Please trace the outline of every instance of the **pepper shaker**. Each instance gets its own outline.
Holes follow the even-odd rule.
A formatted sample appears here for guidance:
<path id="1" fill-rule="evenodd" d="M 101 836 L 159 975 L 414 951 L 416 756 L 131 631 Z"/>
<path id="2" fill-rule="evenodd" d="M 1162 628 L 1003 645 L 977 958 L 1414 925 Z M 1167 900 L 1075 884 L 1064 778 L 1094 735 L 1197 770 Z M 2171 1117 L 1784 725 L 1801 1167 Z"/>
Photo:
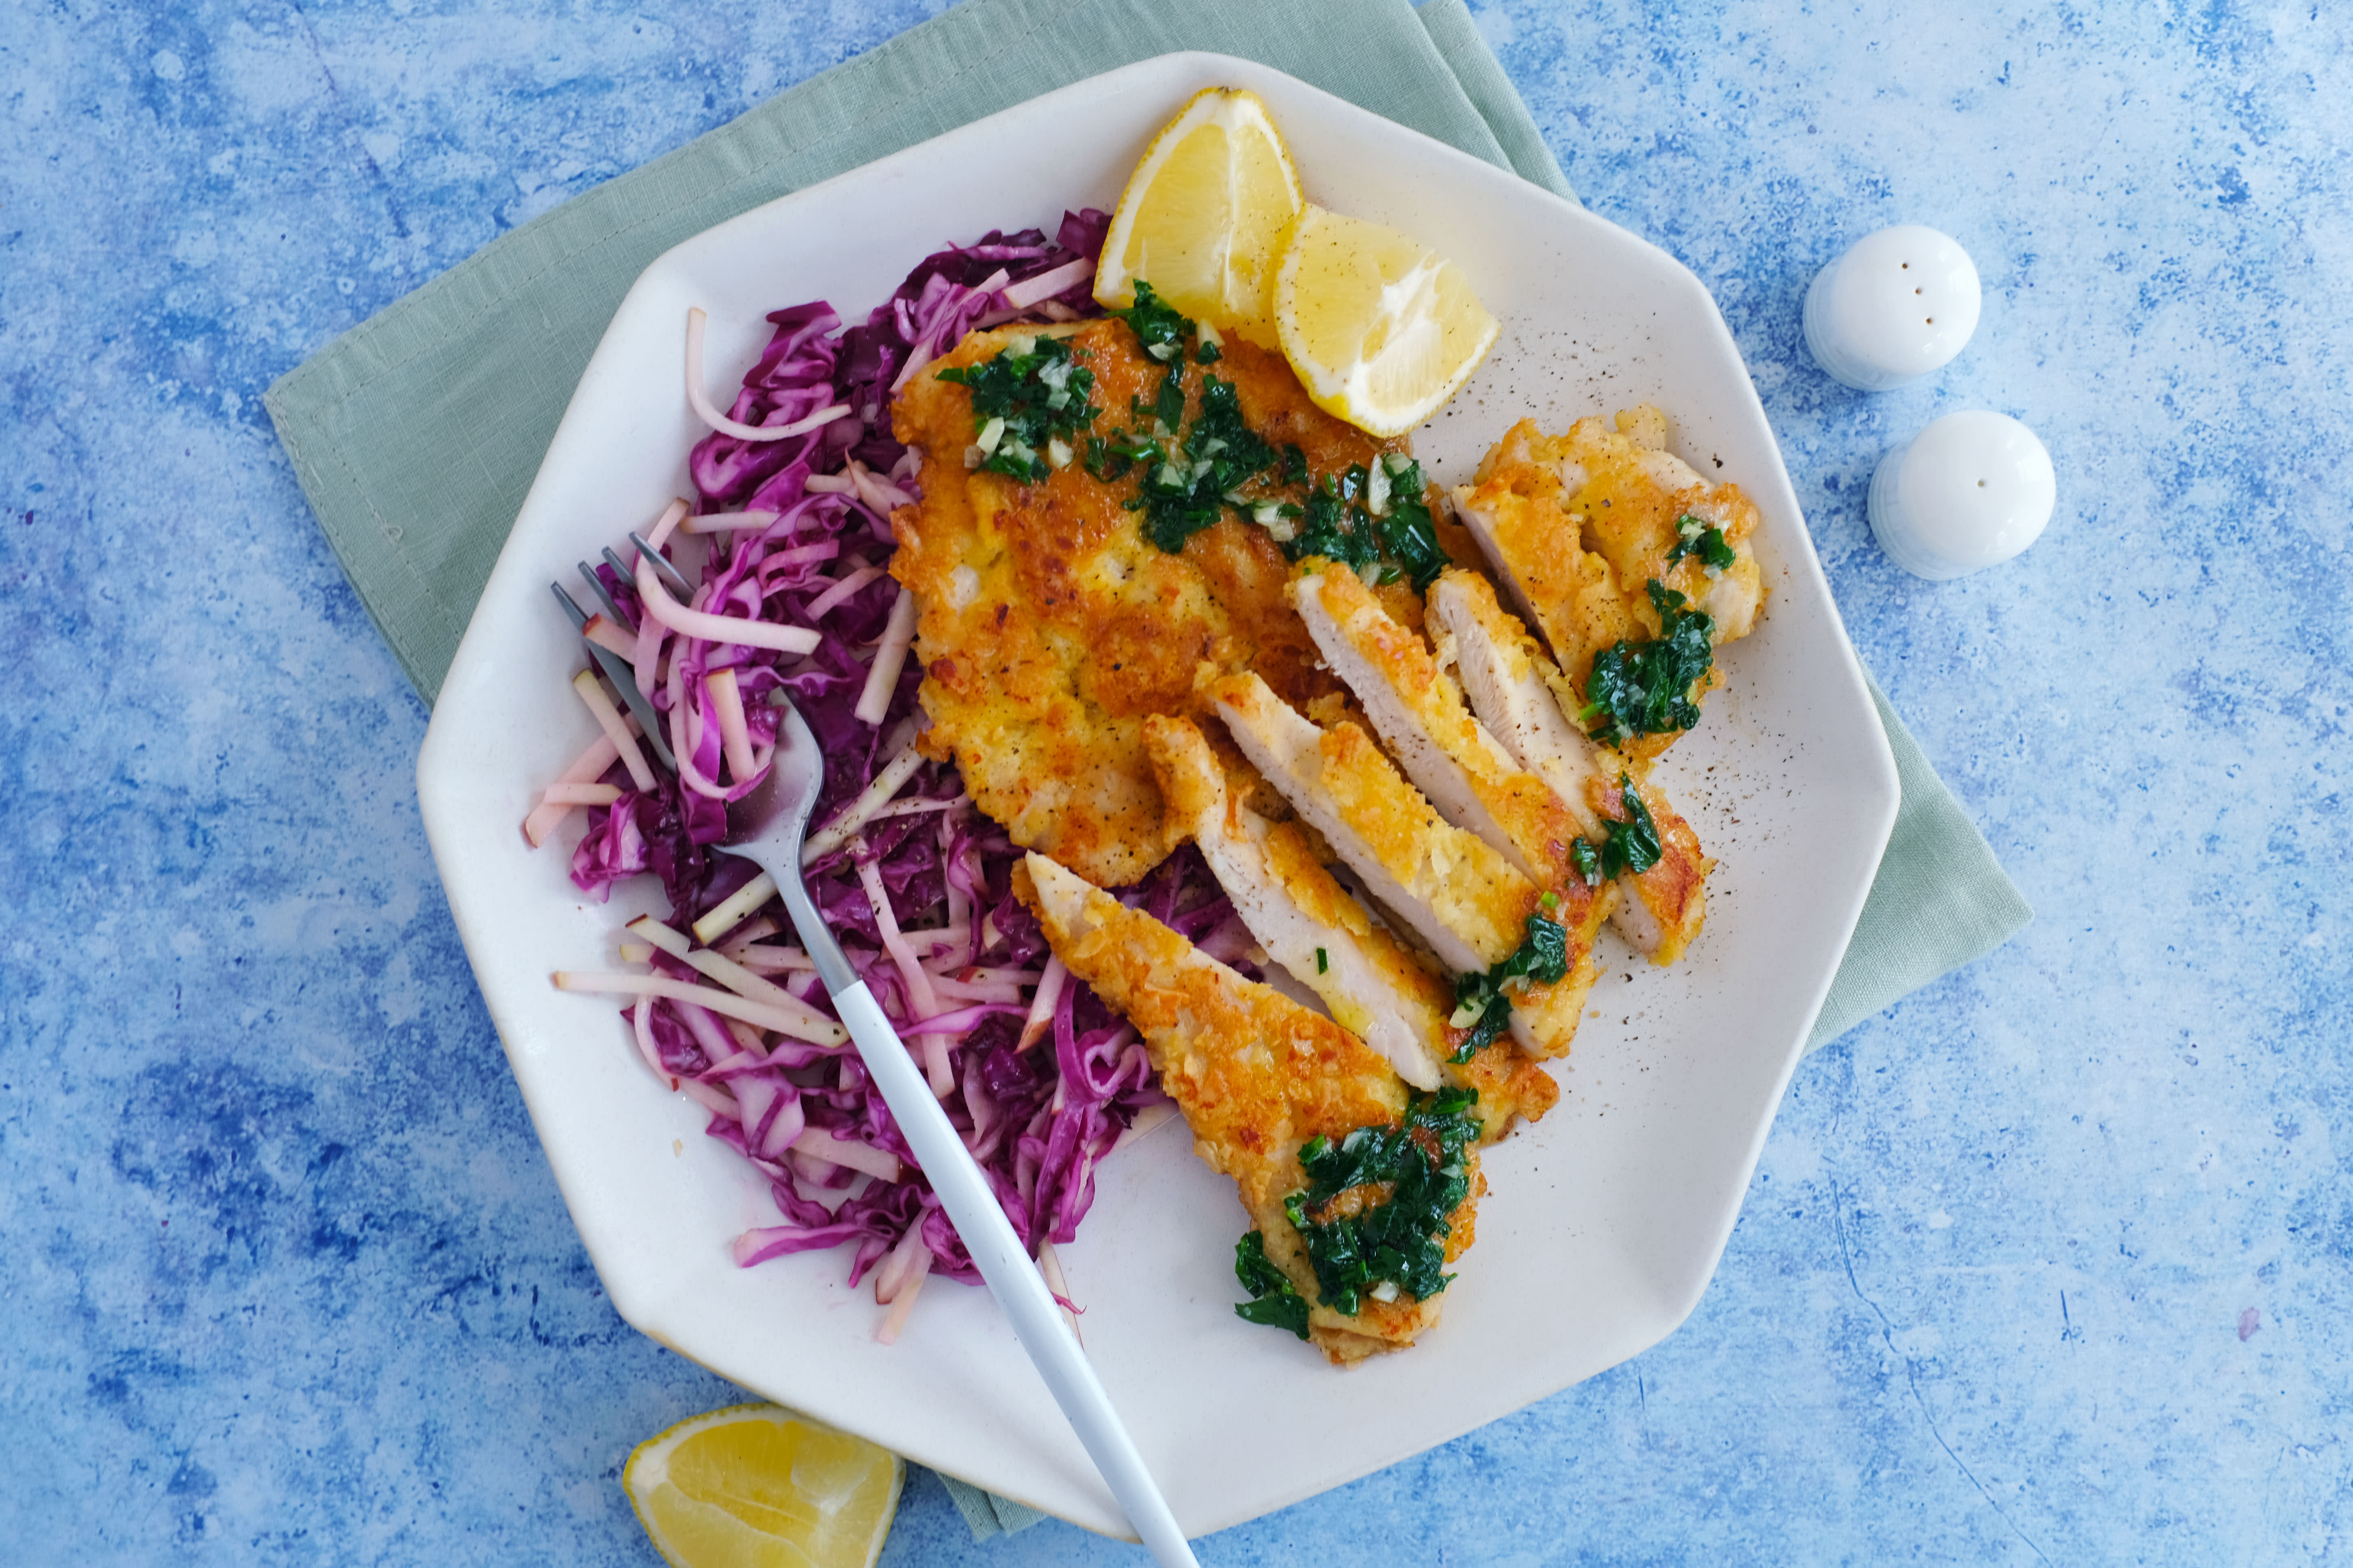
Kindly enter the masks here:
<path id="1" fill-rule="evenodd" d="M 1904 225 L 1881 229 L 1860 240 L 1816 276 L 1803 301 L 1803 331 L 1808 348 L 1824 373 L 1849 387 L 1872 392 L 1889 390 L 1918 379 L 1949 363 L 1965 346 L 1978 322 L 1982 300 L 1979 277 L 1968 253 L 1951 237 L 1924 226 Z"/>

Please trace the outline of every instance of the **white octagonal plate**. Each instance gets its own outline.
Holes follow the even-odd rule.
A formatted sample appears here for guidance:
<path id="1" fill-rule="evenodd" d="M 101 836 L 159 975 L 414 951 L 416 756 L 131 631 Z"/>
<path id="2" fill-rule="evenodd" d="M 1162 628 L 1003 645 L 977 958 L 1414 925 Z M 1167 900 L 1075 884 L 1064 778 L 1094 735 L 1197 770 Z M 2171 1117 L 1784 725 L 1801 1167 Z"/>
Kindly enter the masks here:
<path id="1" fill-rule="evenodd" d="M 1683 963 L 1657 971 L 1613 944 L 1552 1115 L 1485 1156 L 1490 1190 L 1440 1325 L 1415 1349 L 1340 1373 L 1294 1339 L 1238 1320 L 1231 1257 L 1244 1212 L 1173 1125 L 1114 1158 L 1066 1262 L 1090 1354 L 1188 1533 L 1216 1531 L 1345 1482 L 1491 1421 L 1639 1353 L 1686 1319 L 1716 1266 L 1774 1111 L 1861 910 L 1897 807 L 1895 771 L 1760 405 L 1730 334 L 1703 285 L 1663 251 L 1498 169 L 1256 64 L 1193 53 L 1162 57 L 1079 83 L 744 215 L 669 251 L 632 288 L 584 376 L 456 657 L 418 762 L 423 816 L 468 955 L 574 1219 L 617 1310 L 641 1331 L 736 1383 L 955 1476 L 1099 1531 L 1124 1534 L 1123 1519 L 984 1290 L 935 1282 L 897 1346 L 875 1344 L 871 1292 L 847 1287 L 839 1253 L 735 1268 L 730 1239 L 776 1217 L 763 1179 L 704 1132 L 705 1114 L 648 1074 L 607 1000 L 554 992 L 551 970 L 601 965 L 648 894 L 590 904 L 568 882 L 568 843 L 528 851 L 516 824 L 594 731 L 563 683 L 581 662 L 576 637 L 549 604 L 546 587 L 687 489 L 685 454 L 701 432 L 680 395 L 682 321 L 691 304 L 712 311 L 711 384 L 723 387 L 754 360 L 772 310 L 818 297 L 859 321 L 928 252 L 995 227 L 1054 226 L 1066 207 L 1111 206 L 1150 135 L 1199 87 L 1247 86 L 1271 105 L 1314 202 L 1434 241 L 1461 264 L 1504 330 L 1488 363 L 1416 443 L 1434 478 L 1460 483 L 1509 424 L 1532 414 L 1548 429 L 1646 400 L 1668 410 L 1674 449 L 1709 478 L 1738 480 L 1760 504 L 1771 610 L 1757 633 L 1725 650 L 1726 684 L 1660 773 L 1717 860 L 1705 932 Z"/>

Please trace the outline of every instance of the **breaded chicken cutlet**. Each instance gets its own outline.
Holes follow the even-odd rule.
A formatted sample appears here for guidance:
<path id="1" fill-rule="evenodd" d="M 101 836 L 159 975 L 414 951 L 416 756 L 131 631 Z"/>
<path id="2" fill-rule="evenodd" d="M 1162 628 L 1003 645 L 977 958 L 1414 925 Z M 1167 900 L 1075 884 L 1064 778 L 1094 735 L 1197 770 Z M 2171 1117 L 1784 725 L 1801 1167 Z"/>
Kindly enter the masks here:
<path id="1" fill-rule="evenodd" d="M 1480 1122 L 1482 1144 L 1503 1138 L 1519 1117 L 1533 1123 L 1556 1102 L 1559 1089 L 1548 1074 L 1507 1041 L 1496 1041 L 1455 1063 L 1450 1047 L 1461 1037 L 1447 1021 L 1456 1005 L 1452 986 L 1368 914 L 1319 860 L 1313 841 L 1298 822 L 1272 822 L 1249 805 L 1255 776 L 1244 763 L 1223 763 L 1190 720 L 1156 718 L 1147 721 L 1146 738 L 1155 773 L 1176 823 L 1197 844 L 1249 931 L 1269 957 L 1324 1004 L 1334 1018 L 1380 1053 L 1409 1085 L 1427 1091 L 1443 1083 L 1479 1091 L 1470 1113 Z"/>
<path id="2" fill-rule="evenodd" d="M 1211 959 L 1167 926 L 1100 891 L 1047 858 L 1032 853 L 1015 883 L 1063 963 L 1138 1027 L 1163 1086 L 1187 1119 L 1200 1159 L 1233 1180 L 1269 1261 L 1306 1305 L 1306 1336 L 1335 1364 L 1409 1345 L 1438 1319 L 1443 1279 L 1425 1297 L 1377 1283 L 1342 1312 L 1328 1301 L 1307 1234 L 1324 1221 L 1357 1219 L 1390 1197 L 1366 1185 L 1326 1196 L 1313 1213 L 1298 1204 L 1314 1184 L 1302 1155 L 1319 1141 L 1338 1149 L 1360 1133 L 1400 1129 L 1415 1109 L 1415 1096 L 1386 1059 L 1341 1026 Z M 1429 1237 L 1450 1263 L 1472 1244 L 1476 1200 L 1484 1188 L 1475 1152 L 1431 1150 L 1433 1157 L 1461 1163 L 1431 1173 L 1455 1181 L 1462 1195 L 1447 1212 L 1435 1215 Z"/>
<path id="3" fill-rule="evenodd" d="M 1487 842 L 1447 822 L 1353 719 L 1324 729 L 1283 703 L 1255 675 L 1242 674 L 1211 683 L 1219 715 L 1244 754 L 1345 862 L 1385 909 L 1410 927 L 1451 972 L 1470 976 L 1487 973 L 1520 952 L 1558 895 L 1529 879 Z M 1511 1036 L 1533 1057 L 1566 1056 L 1596 973 L 1589 951 L 1590 927 L 1581 922 L 1574 931 L 1554 924 L 1565 938 L 1560 972 L 1548 982 L 1532 976 L 1506 992 Z"/>
<path id="4" fill-rule="evenodd" d="M 977 332 L 907 383 L 892 404 L 897 437 L 925 453 L 921 501 L 893 517 L 900 545 L 890 569 L 920 602 L 915 647 L 924 672 L 925 753 L 955 761 L 976 802 L 1021 846 L 1050 854 L 1100 887 L 1127 886 L 1168 852 L 1163 805 L 1143 744 L 1143 719 L 1154 714 L 1208 716 L 1196 671 L 1255 671 L 1286 702 L 1316 712 L 1345 698 L 1284 596 L 1293 569 L 1268 530 L 1226 516 L 1169 553 L 1149 541 L 1124 487 L 1103 484 L 1074 460 L 1031 485 L 960 463 L 976 433 L 972 393 L 938 374 L 995 358 L 1012 341 L 1042 335 L 1037 327 Z M 1274 447 L 1298 447 L 1312 472 L 1345 471 L 1396 448 L 1315 409 L 1280 355 L 1229 341 L 1215 371 L 1235 386 L 1249 426 Z M 1053 331 L 1093 375 L 1095 404 L 1124 421 L 1138 400 L 1149 406 L 1166 373 L 1123 321 L 1106 320 Z M 1381 591 L 1393 614 L 1419 625 L 1419 599 L 1403 584 Z"/>
<path id="5" fill-rule="evenodd" d="M 1441 670 L 1423 637 L 1393 621 L 1353 572 L 1322 571 L 1304 574 L 1293 584 L 1293 601 L 1327 662 L 1350 688 L 1404 773 L 1449 821 L 1483 839 L 1542 891 L 1555 894 L 1552 916 L 1570 929 L 1575 950 L 1583 952 L 1615 900 L 1615 888 L 1590 889 L 1570 852 L 1585 830 L 1545 780 L 1523 767 L 1472 714 L 1456 682 Z"/>
<path id="6" fill-rule="evenodd" d="M 1691 827 L 1649 775 L 1649 760 L 1625 757 L 1589 737 L 1568 720 L 1555 698 L 1564 680 L 1524 624 L 1503 609 L 1490 583 L 1479 574 L 1458 569 L 1443 574 L 1429 592 L 1428 622 L 1443 664 L 1452 666 L 1480 722 L 1524 768 L 1542 778 L 1577 822 L 1579 833 L 1593 842 L 1605 842 L 1612 825 L 1630 819 L 1624 792 L 1634 789 L 1655 826 L 1661 857 L 1647 870 L 1616 872 L 1620 895 L 1609 917 L 1620 933 L 1659 965 L 1675 962 L 1696 935 L 1705 916 L 1704 881 L 1712 865 Z"/>
<path id="7" fill-rule="evenodd" d="M 1560 1092 L 1538 1059 L 1567 1054 L 1596 973 L 1591 946 L 1608 918 L 1658 963 L 1672 962 L 1700 928 L 1708 859 L 1647 773 L 1673 728 L 1620 723 L 1597 741 L 1581 682 L 1608 651 L 1620 703 L 1668 688 L 1655 671 L 1699 669 L 1762 608 L 1754 509 L 1734 486 L 1710 487 L 1663 449 L 1663 418 L 1641 409 L 1549 439 L 1524 421 L 1454 497 L 1470 531 L 1417 504 L 1391 518 L 1391 479 L 1431 496 L 1399 450 L 1314 410 L 1282 360 L 1244 342 L 1219 343 L 1124 320 L 975 333 L 897 395 L 896 433 L 922 453 L 921 501 L 896 512 L 893 574 L 916 597 L 927 754 L 954 762 L 976 804 L 1031 853 L 1016 884 L 1062 964 L 1138 1028 L 1205 1161 L 1233 1178 L 1254 1226 L 1237 1258 L 1250 1321 L 1293 1328 L 1338 1363 L 1407 1345 L 1436 1318 L 1441 1264 L 1469 1245 L 1478 1147 L 1546 1112 Z M 1261 950 L 1329 1014 L 1245 978 L 1101 889 L 1130 885 L 1189 837 Z M 1467 563 L 1482 548 L 1563 660 L 1559 667 Z M 1683 727 L 1715 672 L 1669 694 Z M 1380 1277 L 1363 1272 L 1376 1232 L 1396 1241 Z M 997 450 L 1013 416 L 1031 421 L 1007 458 Z M 1211 459 L 1239 448 L 1235 479 Z"/>
<path id="8" fill-rule="evenodd" d="M 1531 419 L 1514 426 L 1482 462 L 1473 483 L 1454 489 L 1452 501 L 1519 609 L 1549 644 L 1563 680 L 1558 699 L 1571 715 L 1588 710 L 1594 658 L 1621 642 L 1642 643 L 1661 637 L 1665 603 L 1679 598 L 1712 618 L 1711 638 L 1716 646 L 1746 636 L 1763 612 L 1767 588 L 1750 541 L 1760 521 L 1756 507 L 1736 484 L 1711 485 L 1666 448 L 1666 422 L 1657 408 L 1641 405 L 1619 413 L 1615 432 L 1596 416 L 1577 421 L 1563 437 L 1544 437 Z M 1630 757 L 1654 757 L 1673 743 L 1681 730 L 1620 735 L 1618 745 Z M 1695 704 L 1721 678 L 1712 666 L 1687 694 Z"/>

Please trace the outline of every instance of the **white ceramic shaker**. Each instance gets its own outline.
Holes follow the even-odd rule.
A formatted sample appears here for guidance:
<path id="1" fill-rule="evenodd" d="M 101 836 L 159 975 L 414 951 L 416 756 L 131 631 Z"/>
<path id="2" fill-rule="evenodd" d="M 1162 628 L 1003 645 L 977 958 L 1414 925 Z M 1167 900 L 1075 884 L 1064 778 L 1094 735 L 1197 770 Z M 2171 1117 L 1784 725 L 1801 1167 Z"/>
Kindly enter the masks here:
<path id="1" fill-rule="evenodd" d="M 1900 225 L 1869 234 L 1816 276 L 1804 299 L 1803 331 L 1808 348 L 1823 371 L 1845 385 L 1868 392 L 1886 391 L 1917 379 L 1949 363 L 1968 342 L 1980 318 L 1982 287 L 1974 263 L 1957 242 L 1937 230 L 1918 225 Z"/>
<path id="2" fill-rule="evenodd" d="M 1869 523 L 1884 553 L 1911 574 L 1936 581 L 1957 577 L 2007 561 L 2025 550 L 2044 531 L 2055 506 L 2055 476 L 2049 452 L 2031 430 L 2014 418 L 1988 410 L 1950 413 L 1930 424 L 1907 447 L 1892 451 L 1878 464 L 1868 491 Z"/>

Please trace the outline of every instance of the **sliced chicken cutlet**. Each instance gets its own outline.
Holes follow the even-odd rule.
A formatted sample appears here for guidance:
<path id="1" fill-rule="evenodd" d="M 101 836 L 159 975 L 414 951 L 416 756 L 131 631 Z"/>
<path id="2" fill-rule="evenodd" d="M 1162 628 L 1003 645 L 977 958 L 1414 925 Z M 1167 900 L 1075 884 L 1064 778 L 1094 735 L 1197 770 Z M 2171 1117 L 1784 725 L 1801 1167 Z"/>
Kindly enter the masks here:
<path id="1" fill-rule="evenodd" d="M 1228 515 L 1170 554 L 1151 542 L 1128 505 L 1135 482 L 1104 483 L 1072 460 L 1033 485 L 963 465 L 976 434 L 970 391 L 938 375 L 994 358 L 1013 338 L 1046 336 L 1034 327 L 972 333 L 953 352 L 910 380 L 892 404 L 896 435 L 923 453 L 919 503 L 896 512 L 893 574 L 918 596 L 916 652 L 923 664 L 926 754 L 955 761 L 976 802 L 1021 846 L 1047 851 L 1105 887 L 1131 884 L 1166 854 L 1162 804 L 1142 742 L 1142 720 L 1150 713 L 1208 715 L 1194 686 L 1197 667 L 1257 670 L 1285 700 L 1303 706 L 1345 701 L 1283 595 L 1292 569 L 1265 529 Z M 1281 357 L 1230 340 L 1216 365 L 1187 371 L 1194 406 L 1206 373 L 1233 383 L 1245 422 L 1277 447 L 1298 445 L 1316 473 L 1370 463 L 1388 447 L 1315 409 Z M 1110 320 L 1056 329 L 1093 377 L 1098 428 L 1128 425 L 1133 399 L 1151 405 L 1166 367 L 1141 353 L 1124 322 Z M 1401 584 L 1388 591 L 1418 624 L 1419 601 Z"/>
<path id="2" fill-rule="evenodd" d="M 1438 1319 L 1440 1299 L 1366 1293 L 1352 1316 L 1325 1305 L 1306 1240 L 1293 1221 L 1285 1202 L 1311 1185 L 1300 1154 L 1313 1138 L 1340 1142 L 1360 1129 L 1396 1127 L 1414 1103 L 1407 1085 L 1377 1053 L 1338 1024 L 1209 958 L 1167 926 L 1102 892 L 1050 859 L 1032 852 L 1015 888 L 1037 915 L 1057 957 L 1142 1033 L 1162 1086 L 1186 1115 L 1200 1159 L 1235 1181 L 1243 1205 L 1263 1239 L 1264 1253 L 1307 1302 L 1310 1339 L 1335 1363 L 1408 1345 Z M 1469 1193 L 1444 1220 L 1443 1257 L 1451 1261 L 1472 1243 L 1475 1204 L 1484 1186 L 1473 1153 L 1465 1152 Z M 1351 1199 L 1358 1207 L 1384 1201 L 1377 1192 L 1357 1188 Z"/>
<path id="3" fill-rule="evenodd" d="M 1662 617 L 1648 586 L 1654 582 L 1710 616 L 1717 646 L 1748 634 L 1763 610 L 1767 587 L 1751 541 L 1760 520 L 1756 506 L 1736 484 L 1711 485 L 1665 447 L 1666 419 L 1656 408 L 1643 405 L 1619 414 L 1616 432 L 1593 416 L 1577 421 L 1563 437 L 1545 437 L 1530 420 L 1514 426 L 1483 461 L 1473 483 L 1452 491 L 1455 507 L 1527 617 L 1550 645 L 1567 683 L 1562 702 L 1573 711 L 1583 710 L 1594 657 L 1621 640 L 1644 641 L 1660 637 Z M 1673 742 L 1679 731 L 1628 738 L 1622 748 L 1634 755 L 1654 755 Z M 1707 528 L 1718 531 L 1730 563 L 1712 565 L 1699 544 Z M 1694 702 L 1721 678 L 1713 668 L 1688 693 Z"/>
<path id="4" fill-rule="evenodd" d="M 1146 721 L 1146 743 L 1174 825 L 1192 837 L 1250 931 L 1270 957 L 1324 1004 L 1334 1018 L 1380 1053 L 1407 1082 L 1427 1091 L 1445 1082 L 1479 1090 L 1472 1113 L 1480 1121 L 1482 1143 L 1504 1137 L 1518 1116 L 1534 1122 L 1556 1102 L 1559 1089 L 1548 1074 L 1507 1042 L 1492 1043 L 1460 1065 L 1447 1060 L 1461 1032 L 1448 1026 L 1455 1003 L 1452 988 L 1368 915 L 1318 859 L 1311 837 L 1295 823 L 1271 821 L 1247 804 L 1251 779 L 1245 764 L 1232 764 L 1236 780 L 1192 721 L 1156 718 Z"/>
<path id="5" fill-rule="evenodd" d="M 1546 893 L 1483 840 L 1449 824 L 1401 774 L 1360 725 L 1346 720 L 1325 730 L 1288 707 L 1256 675 L 1245 674 L 1211 682 L 1209 690 L 1235 743 L 1391 913 L 1415 930 L 1443 965 L 1460 974 L 1483 974 L 1520 951 Z M 1530 1055 L 1556 1058 L 1568 1050 L 1593 974 L 1588 954 L 1549 985 L 1531 979 L 1509 991 L 1511 1034 Z"/>
<path id="6" fill-rule="evenodd" d="M 1293 584 L 1293 601 L 1324 659 L 1350 689 L 1405 773 L 1450 821 L 1485 840 L 1539 888 L 1557 895 L 1552 916 L 1567 929 L 1573 966 L 1589 969 L 1592 938 L 1618 899 L 1614 885 L 1590 888 L 1571 858 L 1571 847 L 1584 834 L 1583 826 L 1543 779 L 1525 768 L 1472 716 L 1454 681 L 1442 672 L 1423 637 L 1393 621 L 1352 571 L 1305 573 Z"/>
<path id="7" fill-rule="evenodd" d="M 1582 833 L 1599 844 L 1613 823 L 1630 819 L 1622 792 L 1629 778 L 1654 824 L 1661 850 L 1658 861 L 1643 873 L 1620 872 L 1616 880 L 1621 894 L 1609 917 L 1619 932 L 1656 964 L 1671 964 L 1684 952 L 1704 921 L 1704 881 L 1713 863 L 1703 852 L 1696 836 L 1648 772 L 1648 762 L 1620 757 L 1571 724 L 1554 698 L 1560 678 L 1524 624 L 1503 608 L 1487 579 L 1474 573 L 1454 569 L 1441 575 L 1429 592 L 1427 625 L 1443 661 L 1451 663 L 1481 722 L 1525 769 L 1540 777 L 1577 818 Z"/>

